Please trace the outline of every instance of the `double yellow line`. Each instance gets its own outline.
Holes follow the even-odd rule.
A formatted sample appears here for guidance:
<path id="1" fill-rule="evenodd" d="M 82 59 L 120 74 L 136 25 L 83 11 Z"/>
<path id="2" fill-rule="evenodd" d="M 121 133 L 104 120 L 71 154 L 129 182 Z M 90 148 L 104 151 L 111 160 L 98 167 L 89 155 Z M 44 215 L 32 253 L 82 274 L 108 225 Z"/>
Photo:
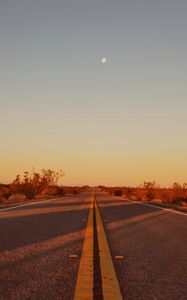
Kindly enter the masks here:
<path id="1" fill-rule="evenodd" d="M 74 297 L 74 300 L 89 300 L 94 299 L 94 249 L 94 214 L 96 219 L 96 226 L 98 242 L 99 251 L 100 269 L 101 270 L 102 298 L 105 300 L 122 300 L 122 296 L 120 292 L 120 288 L 119 285 L 114 268 L 110 252 L 103 225 L 99 209 L 94 195 L 93 195 L 86 228 L 82 254 L 80 262 L 77 280 Z"/>

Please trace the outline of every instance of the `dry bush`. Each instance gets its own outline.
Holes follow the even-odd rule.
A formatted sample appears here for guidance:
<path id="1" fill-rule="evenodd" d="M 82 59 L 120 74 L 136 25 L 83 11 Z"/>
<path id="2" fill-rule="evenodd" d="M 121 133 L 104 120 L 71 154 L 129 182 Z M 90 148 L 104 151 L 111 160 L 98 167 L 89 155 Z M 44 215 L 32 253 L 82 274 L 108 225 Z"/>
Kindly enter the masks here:
<path id="1" fill-rule="evenodd" d="M 74 194 L 74 195 L 78 194 L 82 192 L 89 187 L 87 186 L 64 186 L 63 189 L 65 194 L 70 195 Z"/>
<path id="2" fill-rule="evenodd" d="M 0 202 L 6 201 L 11 195 L 10 190 L 10 189 L 9 185 L 5 184 L 0 184 Z"/>
<path id="3" fill-rule="evenodd" d="M 27 172 L 24 172 L 24 175 L 22 180 L 18 174 L 15 180 L 14 180 L 10 186 L 10 192 L 13 194 L 23 194 L 29 199 L 33 199 L 36 195 L 44 193 L 44 191 L 48 191 L 48 194 L 51 188 L 52 195 L 54 194 L 58 194 L 59 192 L 58 187 L 57 189 L 56 184 L 60 178 L 64 175 L 64 173 L 61 169 L 58 173 L 49 169 L 47 170 L 43 169 L 40 173 L 38 172 L 33 171 L 31 175 Z"/>
<path id="4" fill-rule="evenodd" d="M 124 187 L 123 189 L 122 187 L 123 192 L 123 196 L 124 196 L 129 199 L 131 199 L 132 198 L 134 194 L 135 188 L 128 187 Z"/>
<path id="5" fill-rule="evenodd" d="M 122 189 L 118 189 L 114 190 L 114 195 L 117 196 L 122 196 L 123 194 L 123 193 Z"/>
<path id="6" fill-rule="evenodd" d="M 160 188 L 159 184 L 158 186 L 155 181 L 151 181 L 149 182 L 145 182 L 139 187 L 110 187 L 100 186 L 100 188 L 104 191 L 117 196 L 121 196 L 123 195 L 124 197 L 129 199 L 144 200 L 151 202 L 151 201 L 156 200 L 160 201 L 162 203 L 171 205 L 174 204 L 185 206 L 187 205 L 187 182 L 182 185 L 181 185 L 175 182 L 172 186 L 171 188 Z"/>

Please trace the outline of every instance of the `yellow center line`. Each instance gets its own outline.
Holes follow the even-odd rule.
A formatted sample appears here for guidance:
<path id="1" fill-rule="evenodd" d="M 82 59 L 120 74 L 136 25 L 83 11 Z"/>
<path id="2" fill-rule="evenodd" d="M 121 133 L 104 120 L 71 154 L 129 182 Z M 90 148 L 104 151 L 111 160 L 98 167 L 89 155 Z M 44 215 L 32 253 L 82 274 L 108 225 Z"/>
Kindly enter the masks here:
<path id="1" fill-rule="evenodd" d="M 94 210 L 93 203 L 93 198 L 90 207 L 87 225 L 85 233 L 85 238 L 83 246 L 82 255 L 80 261 L 79 269 L 78 274 L 75 292 L 74 296 L 74 300 L 94 299 L 93 298 L 93 245 L 93 208 Z"/>
<path id="2" fill-rule="evenodd" d="M 98 238 L 100 257 L 100 264 L 101 270 L 102 284 L 103 296 L 104 300 L 121 300 L 123 299 L 121 294 L 119 285 L 115 270 L 113 264 L 111 256 L 109 247 L 105 233 L 104 227 L 102 221 L 100 212 L 96 201 L 95 199 L 96 220 L 97 226 Z"/>
<path id="3" fill-rule="evenodd" d="M 123 299 L 121 294 L 119 285 L 113 264 L 110 252 L 102 221 L 99 209 L 94 194 L 93 196 L 88 218 L 87 227 L 85 233 L 85 237 L 82 254 L 80 262 L 78 274 L 76 287 L 75 289 L 74 300 L 93 300 L 94 272 L 93 274 L 94 266 L 94 261 L 93 257 L 94 253 L 94 239 L 93 216 L 93 212 L 95 208 L 96 219 L 96 223 L 98 239 L 99 250 L 99 254 L 101 274 L 103 297 L 104 300 L 121 300 Z"/>

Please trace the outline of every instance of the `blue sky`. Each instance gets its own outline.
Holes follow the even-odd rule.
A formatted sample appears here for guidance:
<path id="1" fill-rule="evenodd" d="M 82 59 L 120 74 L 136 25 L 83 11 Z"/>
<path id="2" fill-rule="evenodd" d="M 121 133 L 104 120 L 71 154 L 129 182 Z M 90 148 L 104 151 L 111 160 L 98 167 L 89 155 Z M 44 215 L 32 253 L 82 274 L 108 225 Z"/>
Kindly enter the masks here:
<path id="1" fill-rule="evenodd" d="M 186 159 L 187 143 L 187 96 L 186 80 L 187 76 L 187 1 L 129 1 L 109 1 L 68 0 L 64 1 L 34 0 L 2 0 L 0 6 L 0 39 L 1 43 L 0 56 L 1 63 L 0 74 L 0 130 L 1 136 L 0 181 L 7 182 L 13 179 L 17 174 L 34 167 L 38 169 L 45 168 L 58 169 L 63 168 L 66 173 L 64 184 L 114 184 L 125 185 L 138 184 L 146 180 L 155 180 L 164 185 L 177 181 L 187 181 L 187 163 Z M 101 57 L 107 57 L 107 64 L 100 64 Z"/>

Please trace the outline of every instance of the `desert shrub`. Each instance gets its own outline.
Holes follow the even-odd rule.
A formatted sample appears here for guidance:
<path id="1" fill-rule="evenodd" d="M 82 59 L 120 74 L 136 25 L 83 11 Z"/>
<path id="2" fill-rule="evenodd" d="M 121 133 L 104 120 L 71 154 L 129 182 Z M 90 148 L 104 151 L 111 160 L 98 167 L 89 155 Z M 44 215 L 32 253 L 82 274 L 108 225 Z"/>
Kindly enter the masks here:
<path id="1" fill-rule="evenodd" d="M 114 195 L 117 196 L 122 196 L 123 194 L 122 190 L 121 189 L 117 189 L 114 191 Z"/>
<path id="2" fill-rule="evenodd" d="M 187 205 L 187 197 L 185 198 L 180 199 L 175 203 L 177 204 L 175 205 L 182 206 L 186 207 Z"/>
<path id="3" fill-rule="evenodd" d="M 166 192 L 162 193 L 160 198 L 163 203 L 168 204 L 172 204 L 173 202 L 173 198 L 172 194 L 168 191 L 164 191 Z"/>
<path id="4" fill-rule="evenodd" d="M 78 194 L 88 189 L 88 186 L 63 186 L 64 193 L 67 194 L 68 194 L 70 195 L 75 194 L 73 195 Z"/>
<path id="5" fill-rule="evenodd" d="M 148 182 L 144 182 L 143 187 L 143 188 L 145 191 L 145 197 L 147 201 L 150 201 L 154 199 L 156 194 L 156 189 L 160 188 L 157 186 L 155 181 L 150 181 Z"/>
<path id="6" fill-rule="evenodd" d="M 125 188 L 124 187 L 123 193 L 127 198 L 131 198 L 134 193 L 134 189 L 129 187 Z"/>
<path id="7" fill-rule="evenodd" d="M 150 201 L 154 199 L 155 197 L 155 195 L 154 190 L 147 190 L 145 194 L 146 198 L 146 200 Z"/>
<path id="8" fill-rule="evenodd" d="M 59 186 L 55 185 L 57 186 L 51 186 L 46 189 L 45 192 L 46 195 L 55 196 L 63 196 L 65 193 L 63 188 Z"/>
<path id="9" fill-rule="evenodd" d="M 13 194 L 23 194 L 29 199 L 33 199 L 36 195 L 44 193 L 45 191 L 49 191 L 51 188 L 52 195 L 54 194 L 58 194 L 59 192 L 58 187 L 54 186 L 58 181 L 64 174 L 65 173 L 61 170 L 58 172 L 53 171 L 49 169 L 47 170 L 43 169 L 40 173 L 33 171 L 31 175 L 27 172 L 24 173 L 23 179 L 22 180 L 18 174 L 15 180 L 14 180 L 10 186 L 10 192 Z"/>
<path id="10" fill-rule="evenodd" d="M 171 189 L 173 196 L 173 203 L 182 202 L 187 202 L 187 193 L 186 184 L 184 183 L 182 187 L 179 183 L 175 182 L 175 184 L 174 182 Z"/>
<path id="11" fill-rule="evenodd" d="M 7 184 L 0 184 L 0 196 L 1 200 L 4 200 L 8 199 L 11 194 L 9 185 Z"/>
<path id="12" fill-rule="evenodd" d="M 5 198 L 1 195 L 3 194 L 0 194 L 0 203 L 4 201 Z"/>
<path id="13" fill-rule="evenodd" d="M 187 203 L 187 196 L 183 195 L 184 196 L 175 196 L 174 199 L 174 203 L 176 204 L 183 203 Z"/>
<path id="14" fill-rule="evenodd" d="M 11 196 L 11 192 L 9 191 L 5 191 L 1 193 L 1 196 L 6 199 L 7 199 Z"/>
<path id="15" fill-rule="evenodd" d="M 34 198 L 37 194 L 37 192 L 33 189 L 31 188 L 33 187 L 26 187 L 25 191 L 24 189 L 23 191 L 24 195 L 30 200 Z"/>
<path id="16" fill-rule="evenodd" d="M 63 187 L 60 187 L 59 192 L 59 196 L 64 196 L 65 195 L 65 191 Z"/>

